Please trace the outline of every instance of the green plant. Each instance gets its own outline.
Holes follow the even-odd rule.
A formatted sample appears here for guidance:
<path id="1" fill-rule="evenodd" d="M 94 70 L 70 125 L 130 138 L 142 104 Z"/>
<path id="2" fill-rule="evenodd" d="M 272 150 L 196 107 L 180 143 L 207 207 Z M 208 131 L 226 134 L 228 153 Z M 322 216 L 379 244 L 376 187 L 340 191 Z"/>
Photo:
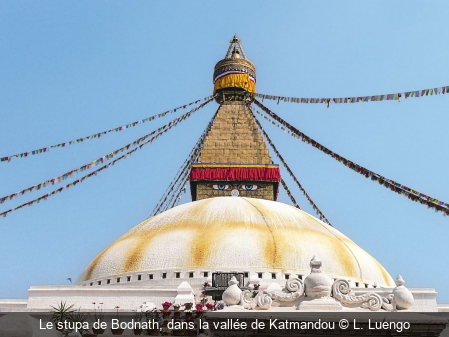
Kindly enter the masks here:
<path id="1" fill-rule="evenodd" d="M 145 314 L 142 310 L 143 305 L 139 305 L 141 306 L 135 310 L 133 310 L 134 314 L 134 317 L 135 321 L 140 322 L 141 322 L 143 317 Z"/>
<path id="2" fill-rule="evenodd" d="M 89 335 L 90 333 L 89 328 L 88 330 L 89 325 L 87 320 L 88 316 L 85 314 L 79 311 L 75 311 L 75 312 L 70 313 L 69 318 L 72 325 L 77 327 L 77 331 L 83 336 Z"/>
<path id="3" fill-rule="evenodd" d="M 67 305 L 66 301 L 64 302 L 61 301 L 55 308 L 55 306 L 51 306 L 54 310 L 51 321 L 53 322 L 56 327 L 57 331 L 63 331 L 64 322 L 70 322 L 71 318 L 71 314 L 75 311 L 71 309 L 73 308 L 74 304 L 70 305 Z"/>
<path id="4" fill-rule="evenodd" d="M 92 303 L 94 307 L 94 321 L 97 322 L 103 322 L 104 320 L 104 314 L 102 310 L 102 307 L 103 303 L 97 303 L 99 304 L 97 308 L 96 306 L 96 302 L 92 302 Z M 98 312 L 97 310 L 98 308 Z"/>

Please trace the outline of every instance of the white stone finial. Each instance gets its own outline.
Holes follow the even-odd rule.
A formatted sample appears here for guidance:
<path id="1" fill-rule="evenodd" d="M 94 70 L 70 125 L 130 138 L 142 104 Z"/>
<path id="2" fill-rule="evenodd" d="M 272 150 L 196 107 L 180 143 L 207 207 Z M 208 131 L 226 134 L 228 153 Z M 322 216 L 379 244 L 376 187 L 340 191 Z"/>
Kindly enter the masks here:
<path id="1" fill-rule="evenodd" d="M 249 284 L 259 284 L 260 282 L 260 280 L 257 275 L 254 275 L 250 277 Z"/>
<path id="2" fill-rule="evenodd" d="M 239 305 L 242 291 L 237 285 L 240 282 L 238 282 L 235 276 L 233 276 L 228 282 L 229 287 L 223 292 L 222 297 L 222 298 L 224 302 L 227 306 L 235 305 Z"/>
<path id="3" fill-rule="evenodd" d="M 412 293 L 404 286 L 405 282 L 401 275 L 398 275 L 395 282 L 397 286 L 393 289 L 393 304 L 395 309 L 398 310 L 406 310 L 412 307 L 414 302 L 414 298 Z"/>
<path id="4" fill-rule="evenodd" d="M 321 267 L 322 263 L 316 256 L 313 256 L 313 257 L 310 262 L 310 267 L 319 267 L 317 268 Z"/>
<path id="5" fill-rule="evenodd" d="M 230 286 L 235 285 L 239 283 L 236 278 L 235 276 L 231 276 L 233 277 L 228 281 L 228 285 Z"/>
<path id="6" fill-rule="evenodd" d="M 305 292 L 307 297 L 316 298 L 325 298 L 330 296 L 332 287 L 333 281 L 330 277 L 322 272 L 321 268 L 322 262 L 315 256 L 310 260 L 311 273 L 306 277 L 304 281 L 305 287 Z"/>
<path id="7" fill-rule="evenodd" d="M 177 287 L 177 295 L 175 298 L 175 303 L 185 303 L 190 302 L 194 303 L 194 293 L 193 289 L 188 282 L 184 281 Z"/>
<path id="8" fill-rule="evenodd" d="M 399 273 L 395 281 L 395 283 L 397 286 L 401 286 L 405 284 L 405 282 L 401 275 Z"/>

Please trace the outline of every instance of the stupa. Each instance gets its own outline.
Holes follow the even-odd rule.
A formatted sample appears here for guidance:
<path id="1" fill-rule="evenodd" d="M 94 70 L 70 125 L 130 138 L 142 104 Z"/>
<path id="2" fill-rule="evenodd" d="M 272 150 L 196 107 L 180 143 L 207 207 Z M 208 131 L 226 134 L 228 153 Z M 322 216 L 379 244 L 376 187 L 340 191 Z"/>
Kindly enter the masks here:
<path id="1" fill-rule="evenodd" d="M 346 276 L 352 283 L 363 287 L 394 286 L 393 280 L 381 264 L 353 242 L 335 229 L 300 210 L 277 201 L 280 173 L 278 165 L 274 164 L 269 152 L 247 105 L 255 92 L 256 75 L 254 66 L 246 57 L 240 42 L 236 35 L 231 42 L 225 58 L 217 63 L 214 74 L 214 93 L 220 106 L 197 162 L 192 163 L 190 178 L 192 202 L 174 208 L 147 220 L 130 230 L 107 248 L 88 265 L 79 278 L 78 285 L 95 286 L 128 281 L 132 283 L 142 281 L 160 285 L 181 279 L 187 281 L 194 289 L 198 289 L 212 273 L 237 271 L 246 275 L 247 279 L 276 280 L 281 284 L 289 277 L 304 277 L 310 272 L 309 261 L 315 255 L 319 255 L 327 272 L 333 277 Z"/>
<path id="2" fill-rule="evenodd" d="M 82 309 L 92 309 L 92 302 L 102 302 L 105 309 L 119 306 L 123 309 L 133 310 L 144 302 L 150 307 L 166 301 L 182 303 L 189 301 L 196 302 L 201 299 L 204 282 L 211 282 L 212 273 L 233 273 L 242 275 L 245 288 L 259 283 L 261 290 L 280 306 L 316 310 L 316 306 L 305 298 L 329 297 L 332 291 L 335 299 L 340 291 L 341 298 L 337 305 L 327 303 L 322 310 L 374 310 L 362 305 L 371 297 L 386 299 L 389 308 L 380 307 L 375 310 L 396 310 L 395 304 L 390 295 L 406 293 L 403 307 L 413 311 L 437 311 L 445 308 L 437 306 L 435 289 L 405 289 L 402 279 L 395 281 L 377 260 L 338 230 L 297 208 L 277 201 L 280 178 L 279 166 L 274 163 L 248 106 L 256 94 L 256 67 L 247 59 L 238 37 L 234 35 L 224 59 L 216 64 L 213 76 L 215 101 L 220 105 L 197 162 L 191 163 L 190 186 L 192 201 L 158 214 L 135 226 L 106 248 L 88 264 L 74 285 L 44 286 L 30 286 L 28 300 L 3 301 L 0 310 L 49 311 L 55 303 L 64 300 Z M 258 305 L 242 297 L 242 308 L 257 309 Z M 350 302 L 349 295 L 359 299 L 358 306 Z M 289 297 L 292 301 L 279 300 L 279 296 L 285 298 Z M 338 280 L 339 287 L 331 290 Z"/>

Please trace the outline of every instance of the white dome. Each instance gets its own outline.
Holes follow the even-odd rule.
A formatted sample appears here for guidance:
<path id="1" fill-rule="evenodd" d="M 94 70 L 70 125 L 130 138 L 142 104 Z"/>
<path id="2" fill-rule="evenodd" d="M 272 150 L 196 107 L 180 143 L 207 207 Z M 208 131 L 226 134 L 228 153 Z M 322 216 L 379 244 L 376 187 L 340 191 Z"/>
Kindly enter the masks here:
<path id="1" fill-rule="evenodd" d="M 370 255 L 339 231 L 306 213 L 294 207 L 278 202 L 252 198 L 232 197 L 217 197 L 183 204 L 146 220 L 130 230 L 104 250 L 85 269 L 77 282 L 105 278 L 130 273 L 169 269 L 184 270 L 221 270 L 244 271 L 257 269 L 289 271 L 296 273 L 308 274 L 310 270 L 309 263 L 314 254 L 322 261 L 323 271 L 332 277 L 345 277 L 355 281 L 383 286 L 394 286 L 394 281 L 382 265 Z"/>

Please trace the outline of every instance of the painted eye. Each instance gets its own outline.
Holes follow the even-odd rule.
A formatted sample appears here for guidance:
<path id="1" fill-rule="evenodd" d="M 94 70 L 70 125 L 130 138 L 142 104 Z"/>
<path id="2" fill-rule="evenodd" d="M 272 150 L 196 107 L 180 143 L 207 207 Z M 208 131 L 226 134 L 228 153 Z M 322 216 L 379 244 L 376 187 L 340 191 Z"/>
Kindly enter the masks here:
<path id="1" fill-rule="evenodd" d="M 227 190 L 231 189 L 231 185 L 227 184 L 215 184 L 213 185 L 209 185 L 209 187 L 214 189 L 217 190 Z"/>
<path id="2" fill-rule="evenodd" d="M 243 190 L 250 191 L 256 190 L 261 188 L 261 186 L 252 184 L 243 184 L 239 186 L 239 189 Z"/>

